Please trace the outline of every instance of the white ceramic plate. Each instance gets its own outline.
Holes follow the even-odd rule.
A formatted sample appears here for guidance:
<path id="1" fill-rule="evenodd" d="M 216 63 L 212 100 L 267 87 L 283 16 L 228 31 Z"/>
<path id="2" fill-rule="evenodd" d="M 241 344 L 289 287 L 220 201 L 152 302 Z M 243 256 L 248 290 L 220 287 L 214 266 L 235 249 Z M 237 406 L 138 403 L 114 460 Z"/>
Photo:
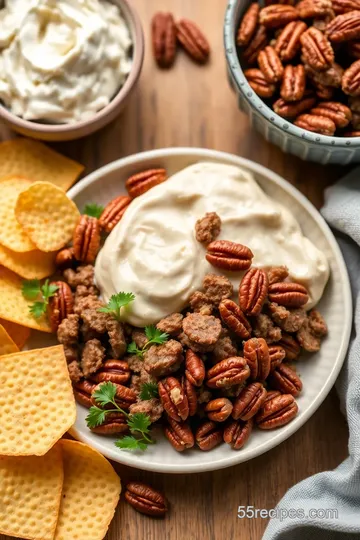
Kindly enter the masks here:
<path id="1" fill-rule="evenodd" d="M 261 187 L 272 197 L 291 209 L 300 223 L 304 233 L 327 255 L 331 268 L 331 277 L 319 306 L 329 326 L 329 335 L 318 354 L 305 356 L 298 362 L 298 370 L 302 380 L 304 389 L 297 401 L 299 406 L 299 414 L 289 425 L 268 432 L 255 429 L 244 449 L 236 451 L 224 444 L 207 453 L 194 448 L 183 453 L 176 452 L 159 431 L 154 433 L 158 443 L 143 452 L 132 453 L 117 449 L 114 445 L 115 438 L 96 435 L 90 432 L 86 426 L 85 419 L 88 410 L 78 404 L 76 422 L 71 432 L 74 437 L 90 445 L 112 460 L 134 467 L 159 472 L 186 473 L 220 469 L 251 459 L 269 450 L 282 442 L 299 429 L 317 409 L 329 392 L 335 381 L 343 362 L 347 348 L 351 329 L 352 311 L 350 287 L 346 268 L 339 248 L 329 228 L 319 213 L 304 196 L 282 178 L 264 167 L 242 158 L 210 150 L 183 148 L 175 148 L 145 152 L 116 161 L 96 171 L 81 181 L 70 190 L 69 194 L 81 211 L 89 201 L 104 205 L 117 195 L 125 193 L 124 181 L 132 174 L 154 166 L 164 166 L 170 175 L 189 165 L 201 160 L 215 161 L 243 167 L 253 172 Z"/>

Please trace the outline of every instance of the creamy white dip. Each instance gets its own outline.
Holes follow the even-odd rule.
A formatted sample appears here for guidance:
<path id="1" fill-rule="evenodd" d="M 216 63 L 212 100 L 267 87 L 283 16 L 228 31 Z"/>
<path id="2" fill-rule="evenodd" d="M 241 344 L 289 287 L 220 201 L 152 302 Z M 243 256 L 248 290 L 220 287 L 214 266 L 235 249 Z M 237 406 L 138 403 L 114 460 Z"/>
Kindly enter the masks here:
<path id="1" fill-rule="evenodd" d="M 57 123 L 72 123 L 87 119 L 106 106 L 117 91 L 124 83 L 131 69 L 131 60 L 129 53 L 131 42 L 129 31 L 118 7 L 106 0 L 6 0 L 4 8 L 0 10 L 0 98 L 14 114 L 28 120 L 40 120 Z"/>
<path id="2" fill-rule="evenodd" d="M 254 254 L 253 265 L 263 267 L 287 265 L 292 279 L 307 286 L 310 294 L 309 308 L 317 303 L 321 297 L 329 275 L 329 267 L 325 255 L 315 247 L 309 239 L 303 236 L 300 226 L 288 209 L 271 199 L 263 192 L 250 173 L 233 166 L 205 162 L 189 166 L 133 201 L 122 219 L 109 236 L 97 259 L 95 269 L 96 281 L 106 301 L 114 294 L 121 291 L 133 292 L 137 298 L 124 313 L 124 319 L 139 327 L 156 322 L 168 314 L 182 310 L 186 305 L 192 292 L 200 288 L 206 272 L 225 273 L 211 266 L 205 259 L 206 249 L 195 239 L 195 222 L 207 212 L 217 212 L 222 221 L 220 238 L 248 245 Z M 226 274 L 232 282 L 236 292 L 243 273 L 230 273 Z"/>

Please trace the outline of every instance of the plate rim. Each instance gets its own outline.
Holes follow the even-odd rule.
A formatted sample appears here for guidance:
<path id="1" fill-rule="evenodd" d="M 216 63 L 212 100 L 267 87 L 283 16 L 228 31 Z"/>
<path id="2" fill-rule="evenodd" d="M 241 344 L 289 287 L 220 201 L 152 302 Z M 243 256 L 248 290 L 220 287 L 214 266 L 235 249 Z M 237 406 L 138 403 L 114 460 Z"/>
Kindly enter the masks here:
<path id="1" fill-rule="evenodd" d="M 88 444 L 100 452 L 106 457 L 120 464 L 148 471 L 163 473 L 185 474 L 213 471 L 236 465 L 257 457 L 269 451 L 287 439 L 302 427 L 317 410 L 329 393 L 335 382 L 344 363 L 350 339 L 353 316 L 351 286 L 345 262 L 339 246 L 333 233 L 323 217 L 313 204 L 295 187 L 278 174 L 264 166 L 246 158 L 225 152 L 197 147 L 177 147 L 152 150 L 136 153 L 113 161 L 97 169 L 82 179 L 67 192 L 69 198 L 73 199 L 90 185 L 99 181 L 106 175 L 124 167 L 139 164 L 144 161 L 172 157 L 187 157 L 199 159 L 207 159 L 227 162 L 231 161 L 236 166 L 243 166 L 257 174 L 268 178 L 285 190 L 287 194 L 295 198 L 311 215 L 328 241 L 335 256 L 335 262 L 339 269 L 343 281 L 344 323 L 344 330 L 335 363 L 330 373 L 326 384 L 311 405 L 295 423 L 288 424 L 284 430 L 280 430 L 271 440 L 267 441 L 252 451 L 250 456 L 245 456 L 240 452 L 234 451 L 234 455 L 201 466 L 197 463 L 192 464 L 186 459 L 183 464 L 174 464 L 164 463 L 160 465 L 140 462 L 129 452 L 120 453 L 117 449 L 111 450 L 94 440 L 92 433 L 86 434 L 82 433 L 74 426 L 68 431 L 73 437 Z"/>

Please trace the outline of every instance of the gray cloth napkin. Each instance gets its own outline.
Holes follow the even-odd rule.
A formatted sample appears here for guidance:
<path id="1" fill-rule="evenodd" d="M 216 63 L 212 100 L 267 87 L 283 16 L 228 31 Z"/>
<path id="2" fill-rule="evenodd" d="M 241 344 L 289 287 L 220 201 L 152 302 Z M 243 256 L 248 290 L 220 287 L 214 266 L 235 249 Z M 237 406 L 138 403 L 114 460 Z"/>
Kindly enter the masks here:
<path id="1" fill-rule="evenodd" d="M 304 515 L 308 516 L 310 509 L 338 509 L 338 517 L 331 519 L 287 518 L 283 520 L 276 518 L 271 519 L 262 540 L 327 540 L 360 539 L 360 248 L 360 168 L 357 168 L 334 186 L 327 189 L 325 203 L 321 212 L 334 231 L 343 254 L 349 273 L 351 282 L 354 308 L 354 327 L 346 360 L 336 384 L 340 399 L 342 410 L 346 412 L 349 429 L 349 457 L 333 471 L 321 472 L 300 482 L 289 490 L 278 504 L 277 508 L 286 509 L 304 509 Z"/>

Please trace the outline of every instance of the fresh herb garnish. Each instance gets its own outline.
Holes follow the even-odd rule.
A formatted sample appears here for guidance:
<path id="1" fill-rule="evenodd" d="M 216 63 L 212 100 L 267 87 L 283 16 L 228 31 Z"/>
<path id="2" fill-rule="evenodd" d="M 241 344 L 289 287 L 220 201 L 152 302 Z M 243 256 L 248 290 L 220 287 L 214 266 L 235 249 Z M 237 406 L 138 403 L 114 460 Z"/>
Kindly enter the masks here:
<path id="1" fill-rule="evenodd" d="M 112 295 L 107 305 L 104 307 L 98 309 L 99 312 L 107 313 L 112 315 L 116 319 L 120 321 L 121 308 L 126 306 L 131 303 L 135 299 L 135 295 L 132 293 L 119 292 L 118 294 Z"/>
<path id="2" fill-rule="evenodd" d="M 93 397 L 98 406 L 92 406 L 89 411 L 86 421 L 89 428 L 93 428 L 103 424 L 106 418 L 109 413 L 120 412 L 126 417 L 129 429 L 132 434 L 124 437 L 114 443 L 118 448 L 130 450 L 145 450 L 149 444 L 153 444 L 156 442 L 149 436 L 151 421 L 149 416 L 144 413 L 140 413 L 130 414 L 119 407 L 115 399 L 117 389 L 115 384 L 109 382 L 105 382 L 100 384 L 97 390 L 93 393 Z M 114 408 L 103 409 L 111 405 Z"/>
<path id="3" fill-rule="evenodd" d="M 91 217 L 95 217 L 95 218 L 99 219 L 104 209 L 104 207 L 95 203 L 88 203 L 90 204 L 86 204 L 85 209 L 84 207 L 83 213 Z"/>
<path id="4" fill-rule="evenodd" d="M 148 348 L 152 345 L 156 344 L 160 345 L 166 342 L 169 338 L 169 334 L 162 332 L 153 325 L 145 326 L 145 332 L 147 339 L 147 341 L 144 346 L 140 349 L 137 347 L 135 342 L 130 343 L 127 348 L 127 352 L 130 354 L 135 354 L 141 358 L 143 358 L 144 354 Z"/>
<path id="5" fill-rule="evenodd" d="M 140 394 L 139 395 L 141 400 L 146 401 L 144 400 L 149 400 L 153 398 L 158 398 L 159 396 L 157 383 L 152 382 L 142 383 L 140 390 Z"/>
<path id="6" fill-rule="evenodd" d="M 22 293 L 24 297 L 28 300 L 35 300 L 35 302 L 30 306 L 29 311 L 35 318 L 39 318 L 45 314 L 50 298 L 55 294 L 58 289 L 58 286 L 50 283 L 48 278 L 42 286 L 39 280 L 27 280 L 23 281 L 22 286 Z"/>

